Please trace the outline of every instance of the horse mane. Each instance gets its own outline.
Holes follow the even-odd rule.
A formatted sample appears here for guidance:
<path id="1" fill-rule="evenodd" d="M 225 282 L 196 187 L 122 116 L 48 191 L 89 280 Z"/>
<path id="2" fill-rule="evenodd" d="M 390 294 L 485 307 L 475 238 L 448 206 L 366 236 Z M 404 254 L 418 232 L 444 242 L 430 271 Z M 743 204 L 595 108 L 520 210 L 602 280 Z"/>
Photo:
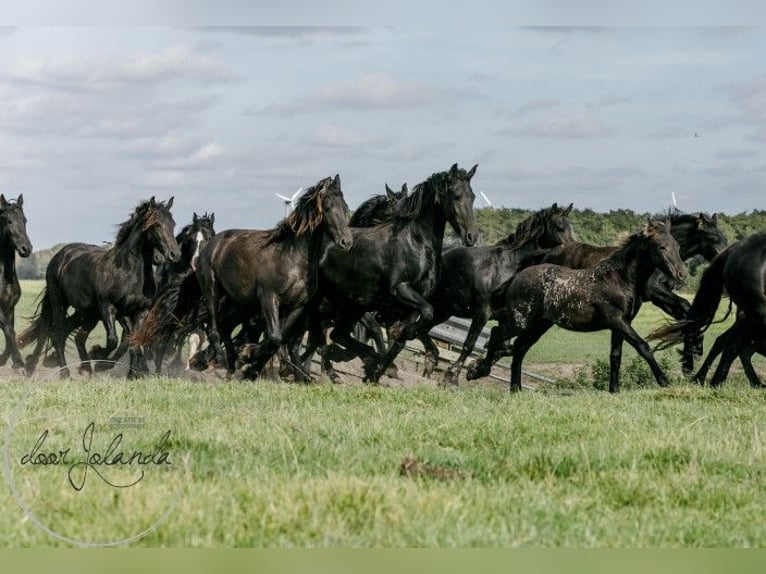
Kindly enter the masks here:
<path id="1" fill-rule="evenodd" d="M 508 236 L 497 241 L 494 245 L 499 247 L 514 248 L 518 248 L 525 244 L 542 236 L 545 230 L 544 223 L 549 218 L 555 213 L 562 211 L 557 207 L 547 207 L 539 210 L 529 215 L 517 225 L 515 231 L 508 235 Z"/>
<path id="2" fill-rule="evenodd" d="M 131 215 L 129 219 L 118 226 L 118 230 L 114 244 L 114 247 L 118 248 L 126 242 L 133 230 L 139 227 L 140 230 L 145 230 L 154 225 L 160 223 L 160 210 L 156 208 L 166 208 L 163 202 L 156 203 L 152 198 L 139 204 Z"/>
<path id="3" fill-rule="evenodd" d="M 371 227 L 390 220 L 393 216 L 393 209 L 386 209 L 390 204 L 389 198 L 385 195 L 375 195 L 363 202 L 354 212 L 348 223 L 349 227 Z"/>
<path id="4" fill-rule="evenodd" d="M 299 199 L 293 211 L 272 230 L 267 242 L 268 243 L 285 239 L 301 237 L 305 232 L 312 232 L 321 224 L 323 217 L 323 205 L 321 201 L 332 180 L 329 176 L 305 190 Z"/>
<path id="5" fill-rule="evenodd" d="M 410 195 L 400 200 L 398 204 L 395 216 L 401 219 L 408 220 L 414 219 L 422 212 L 424 201 L 427 197 L 432 197 L 435 204 L 440 203 L 447 191 L 447 184 L 452 177 L 459 177 L 467 178 L 467 173 L 464 169 L 460 168 L 451 174 L 448 172 L 440 172 L 432 174 L 427 180 L 416 185 Z"/>

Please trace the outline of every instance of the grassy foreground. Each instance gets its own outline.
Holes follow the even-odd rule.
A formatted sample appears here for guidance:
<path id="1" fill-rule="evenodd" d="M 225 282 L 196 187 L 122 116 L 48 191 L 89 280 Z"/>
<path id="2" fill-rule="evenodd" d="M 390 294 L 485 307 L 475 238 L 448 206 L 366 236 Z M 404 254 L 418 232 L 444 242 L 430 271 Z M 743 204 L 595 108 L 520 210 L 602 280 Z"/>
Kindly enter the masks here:
<path id="1" fill-rule="evenodd" d="M 682 546 L 761 546 L 766 540 L 766 432 L 763 421 L 764 396 L 735 379 L 719 392 L 678 384 L 669 388 L 629 391 L 616 396 L 596 391 L 522 393 L 511 397 L 504 388 L 475 387 L 449 392 L 430 387 L 406 388 L 319 385 L 307 387 L 275 383 L 193 383 L 163 378 L 134 382 L 114 381 L 53 383 L 3 382 L 0 393 L 4 424 L 13 423 L 9 436 L 10 470 L 17 496 L 25 500 L 39 521 L 60 534 L 83 541 L 117 540 L 138 534 L 171 507 L 164 521 L 132 544 L 139 546 L 582 546 L 613 547 Z M 134 488 L 114 489 L 91 473 L 83 490 L 75 494 L 62 467 L 31 468 L 18 463 L 44 429 L 52 430 L 48 446 L 78 445 L 86 421 L 96 422 L 101 447 L 116 431 L 107 424 L 123 414 L 138 415 L 149 435 L 171 430 L 169 447 L 173 468 L 163 475 L 148 468 L 146 479 Z M 21 509 L 7 487 L 0 491 L 0 546 L 67 545 L 42 531 Z M 141 438 L 127 427 L 125 443 Z M 400 474 L 401 462 L 409 457 L 408 473 Z"/>

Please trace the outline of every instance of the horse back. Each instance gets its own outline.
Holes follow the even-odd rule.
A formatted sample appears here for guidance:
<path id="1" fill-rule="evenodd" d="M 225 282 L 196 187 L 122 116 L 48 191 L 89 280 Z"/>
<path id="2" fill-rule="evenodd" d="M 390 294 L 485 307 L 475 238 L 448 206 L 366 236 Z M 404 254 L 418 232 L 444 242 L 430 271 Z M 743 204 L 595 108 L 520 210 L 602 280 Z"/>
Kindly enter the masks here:
<path id="1" fill-rule="evenodd" d="M 592 267 L 602 260 L 614 254 L 619 248 L 614 246 L 596 246 L 584 243 L 576 242 L 561 245 L 550 250 L 542 259 L 542 263 L 546 263 L 559 265 L 573 269 L 583 269 Z"/>

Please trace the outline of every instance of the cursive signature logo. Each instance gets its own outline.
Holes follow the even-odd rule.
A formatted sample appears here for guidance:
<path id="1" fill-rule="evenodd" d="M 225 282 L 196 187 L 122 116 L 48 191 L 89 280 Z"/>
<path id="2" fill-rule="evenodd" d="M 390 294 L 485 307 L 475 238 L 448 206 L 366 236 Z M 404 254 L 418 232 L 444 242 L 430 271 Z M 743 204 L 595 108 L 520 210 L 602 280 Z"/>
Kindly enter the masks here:
<path id="1" fill-rule="evenodd" d="M 45 428 L 29 452 L 23 455 L 18 462 L 22 465 L 59 466 L 66 467 L 68 480 L 73 489 L 79 492 L 84 488 L 86 479 L 90 470 L 106 484 L 116 488 L 126 488 L 137 485 L 146 476 L 142 468 L 150 465 L 159 466 L 171 466 L 170 454 L 166 448 L 172 431 L 166 431 L 148 451 L 136 450 L 122 450 L 121 446 L 124 436 L 122 432 L 115 434 L 104 450 L 100 451 L 93 446 L 96 425 L 91 421 L 86 427 L 82 436 L 82 453 L 75 454 L 71 447 L 55 450 L 47 450 L 46 443 L 49 436 L 49 430 Z M 110 466 L 123 468 L 137 466 L 137 474 L 134 479 L 126 483 L 119 483 L 107 477 L 107 470 Z"/>

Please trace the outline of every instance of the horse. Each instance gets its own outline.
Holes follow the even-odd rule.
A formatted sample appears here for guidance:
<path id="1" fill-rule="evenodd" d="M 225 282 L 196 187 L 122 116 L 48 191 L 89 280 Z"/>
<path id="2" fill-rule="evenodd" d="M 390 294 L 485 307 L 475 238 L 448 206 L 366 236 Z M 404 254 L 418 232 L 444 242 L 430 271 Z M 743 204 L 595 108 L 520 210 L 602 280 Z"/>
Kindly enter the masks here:
<path id="1" fill-rule="evenodd" d="M 164 357 L 170 347 L 175 347 L 176 352 L 170 368 L 176 368 L 182 363 L 181 356 L 184 341 L 188 339 L 190 348 L 189 357 L 194 356 L 203 343 L 204 330 L 199 329 L 185 337 L 178 336 L 179 318 L 183 316 L 198 303 L 200 295 L 195 274 L 199 255 L 204 247 L 215 234 L 214 225 L 215 217 L 214 213 L 199 216 L 195 211 L 191 223 L 184 226 L 175 237 L 181 251 L 181 258 L 175 262 L 167 262 L 159 266 L 156 271 L 157 293 L 140 329 L 132 334 L 130 344 L 136 345 L 151 344 L 155 354 L 155 372 L 160 375 Z M 188 360 L 185 368 L 189 369 Z"/>
<path id="2" fill-rule="evenodd" d="M 491 295 L 496 289 L 509 280 L 524 266 L 536 261 L 548 250 L 559 245 L 575 241 L 574 231 L 568 217 L 573 205 L 561 209 L 555 202 L 551 207 L 539 210 L 520 222 L 514 232 L 492 246 L 470 247 L 457 246 L 445 251 L 442 257 L 442 273 L 434 291 L 428 299 L 434 310 L 432 320 L 423 324 L 418 337 L 426 349 L 424 376 L 429 376 L 438 362 L 439 352 L 428 334 L 431 328 L 454 316 L 472 319 L 460 356 L 445 373 L 443 385 L 457 385 L 459 375 L 466 360 L 472 353 L 479 335 L 489 319 L 491 311 Z"/>
<path id="3" fill-rule="evenodd" d="M 671 233 L 678 243 L 681 257 L 685 262 L 695 256 L 701 256 L 709 262 L 727 246 L 727 240 L 718 226 L 717 214 L 709 215 L 702 212 L 687 214 L 672 210 L 668 215 L 670 219 Z M 620 248 L 615 246 L 595 246 L 583 243 L 576 242 L 566 244 L 552 250 L 544 256 L 542 262 L 566 266 L 575 269 L 582 269 L 593 266 L 601 260 L 615 253 Z M 683 319 L 691 306 L 687 300 L 677 295 L 673 291 L 678 285 L 676 280 L 657 271 L 647 282 L 641 300 L 651 302 L 675 319 Z"/>
<path id="4" fill-rule="evenodd" d="M 724 291 L 728 292 L 731 302 L 738 307 L 737 321 L 717 341 L 699 372 L 693 378 L 699 382 L 704 382 L 708 369 L 719 352 L 723 352 L 719 364 L 711 380 L 711 386 L 720 386 L 725 380 L 732 362 L 736 357 L 745 355 L 745 370 L 753 386 L 761 386 L 748 359 L 756 349 L 764 349 L 764 338 L 766 334 L 766 232 L 759 232 L 739 241 L 720 253 L 703 273 L 698 290 L 685 319 L 657 330 L 648 336 L 652 340 L 659 340 L 662 348 L 684 341 L 683 358 L 685 370 L 690 371 L 693 364 L 691 348 L 694 342 L 712 323 Z"/>
<path id="5" fill-rule="evenodd" d="M 126 222 L 120 224 L 113 247 L 107 248 L 81 243 L 71 243 L 64 246 L 53 257 L 46 268 L 46 286 L 41 295 L 41 301 L 30 325 L 19 337 L 19 347 L 24 347 L 36 341 L 36 347 L 27 360 L 27 370 L 30 375 L 35 369 L 43 349 L 51 339 L 62 377 L 70 377 L 65 355 L 65 340 L 74 329 L 78 329 L 75 341 L 81 361 L 87 362 L 92 358 L 99 360 L 109 360 L 118 343 L 115 321 L 119 321 L 127 333 L 139 327 L 143 316 L 155 295 L 156 289 L 153 267 L 167 261 L 178 261 L 181 252 L 173 234 L 175 223 L 170 211 L 173 204 L 172 196 L 167 202 L 157 202 L 153 196 L 150 200 L 140 203 Z M 100 319 L 106 330 L 106 345 L 103 349 L 96 346 L 88 353 L 84 347 L 87 336 Z M 143 356 L 139 350 L 132 349 L 129 376 L 137 376 Z M 65 315 L 70 306 L 75 309 L 72 315 Z M 83 369 L 90 373 L 90 365 L 83 363 Z"/>
<path id="6" fill-rule="evenodd" d="M 16 342 L 15 326 L 15 308 L 21 296 L 21 289 L 16 270 L 16 252 L 23 258 L 29 257 L 32 252 L 32 246 L 26 231 L 26 219 L 23 209 L 23 193 L 14 201 L 8 201 L 4 194 L 0 194 L 0 326 L 5 337 L 6 345 L 5 349 L 0 356 L 0 365 L 5 365 L 10 356 L 14 370 L 23 373 L 25 369 L 24 362 Z"/>
<path id="7" fill-rule="evenodd" d="M 345 219 L 347 207 L 341 190 L 340 177 L 322 179 L 301 196 L 293 212 L 272 230 L 227 230 L 217 234 L 209 241 L 199 256 L 196 276 L 205 301 L 209 346 L 215 363 L 222 364 L 224 360 L 222 342 L 226 349 L 226 362 L 230 372 L 237 368 L 237 377 L 254 378 L 283 343 L 290 344 L 304 334 L 307 323 L 307 312 L 317 290 L 319 261 L 323 239 L 326 234 L 343 254 L 347 254 L 355 243 Z M 263 341 L 245 347 L 237 358 L 231 335 L 232 329 L 242 322 L 247 330 L 250 323 L 265 331 Z M 300 381 L 310 379 L 298 366 L 300 360 L 293 356 L 293 366 Z"/>
<path id="8" fill-rule="evenodd" d="M 466 246 L 474 245 L 478 237 L 473 205 L 475 197 L 470 182 L 478 166 L 466 171 L 454 164 L 448 171 L 434 173 L 425 181 L 415 186 L 411 194 L 400 200 L 393 218 L 372 227 L 352 229 L 355 248 L 347 254 L 330 244 L 324 252 L 320 267 L 320 291 L 330 304 L 335 326 L 330 335 L 333 344 L 322 348 L 323 367 L 333 381 L 338 378 L 332 366 L 332 360 L 348 360 L 347 355 L 360 356 L 364 363 L 365 381 L 376 383 L 404 346 L 406 340 L 413 338 L 422 326 L 432 320 L 434 307 L 427 301 L 436 286 L 441 272 L 444 234 L 448 221 Z M 367 311 L 376 311 L 385 322 L 390 314 L 402 321 L 398 334 L 389 343 L 389 348 L 381 358 L 371 347 L 354 339 L 350 334 L 353 327 Z M 316 344 L 316 329 L 312 329 L 307 355 L 311 353 Z"/>
<path id="9" fill-rule="evenodd" d="M 609 392 L 619 391 L 619 374 L 623 341 L 627 341 L 649 365 L 659 385 L 666 386 L 669 381 L 654 358 L 648 345 L 630 325 L 641 307 L 643 290 L 654 271 L 659 269 L 676 280 L 684 280 L 687 271 L 679 252 L 678 244 L 670 232 L 670 223 L 666 220 L 650 220 L 643 230 L 630 236 L 614 254 L 589 268 L 578 270 L 552 264 L 534 265 L 521 271 L 507 283 L 498 297 L 493 316 L 500 322 L 492 330 L 485 357 L 468 369 L 469 380 L 488 373 L 505 341 L 514 337 L 510 385 L 511 392 L 520 391 L 522 362 L 529 349 L 554 325 L 573 331 L 589 332 L 607 329 L 611 330 L 610 377 Z"/>

